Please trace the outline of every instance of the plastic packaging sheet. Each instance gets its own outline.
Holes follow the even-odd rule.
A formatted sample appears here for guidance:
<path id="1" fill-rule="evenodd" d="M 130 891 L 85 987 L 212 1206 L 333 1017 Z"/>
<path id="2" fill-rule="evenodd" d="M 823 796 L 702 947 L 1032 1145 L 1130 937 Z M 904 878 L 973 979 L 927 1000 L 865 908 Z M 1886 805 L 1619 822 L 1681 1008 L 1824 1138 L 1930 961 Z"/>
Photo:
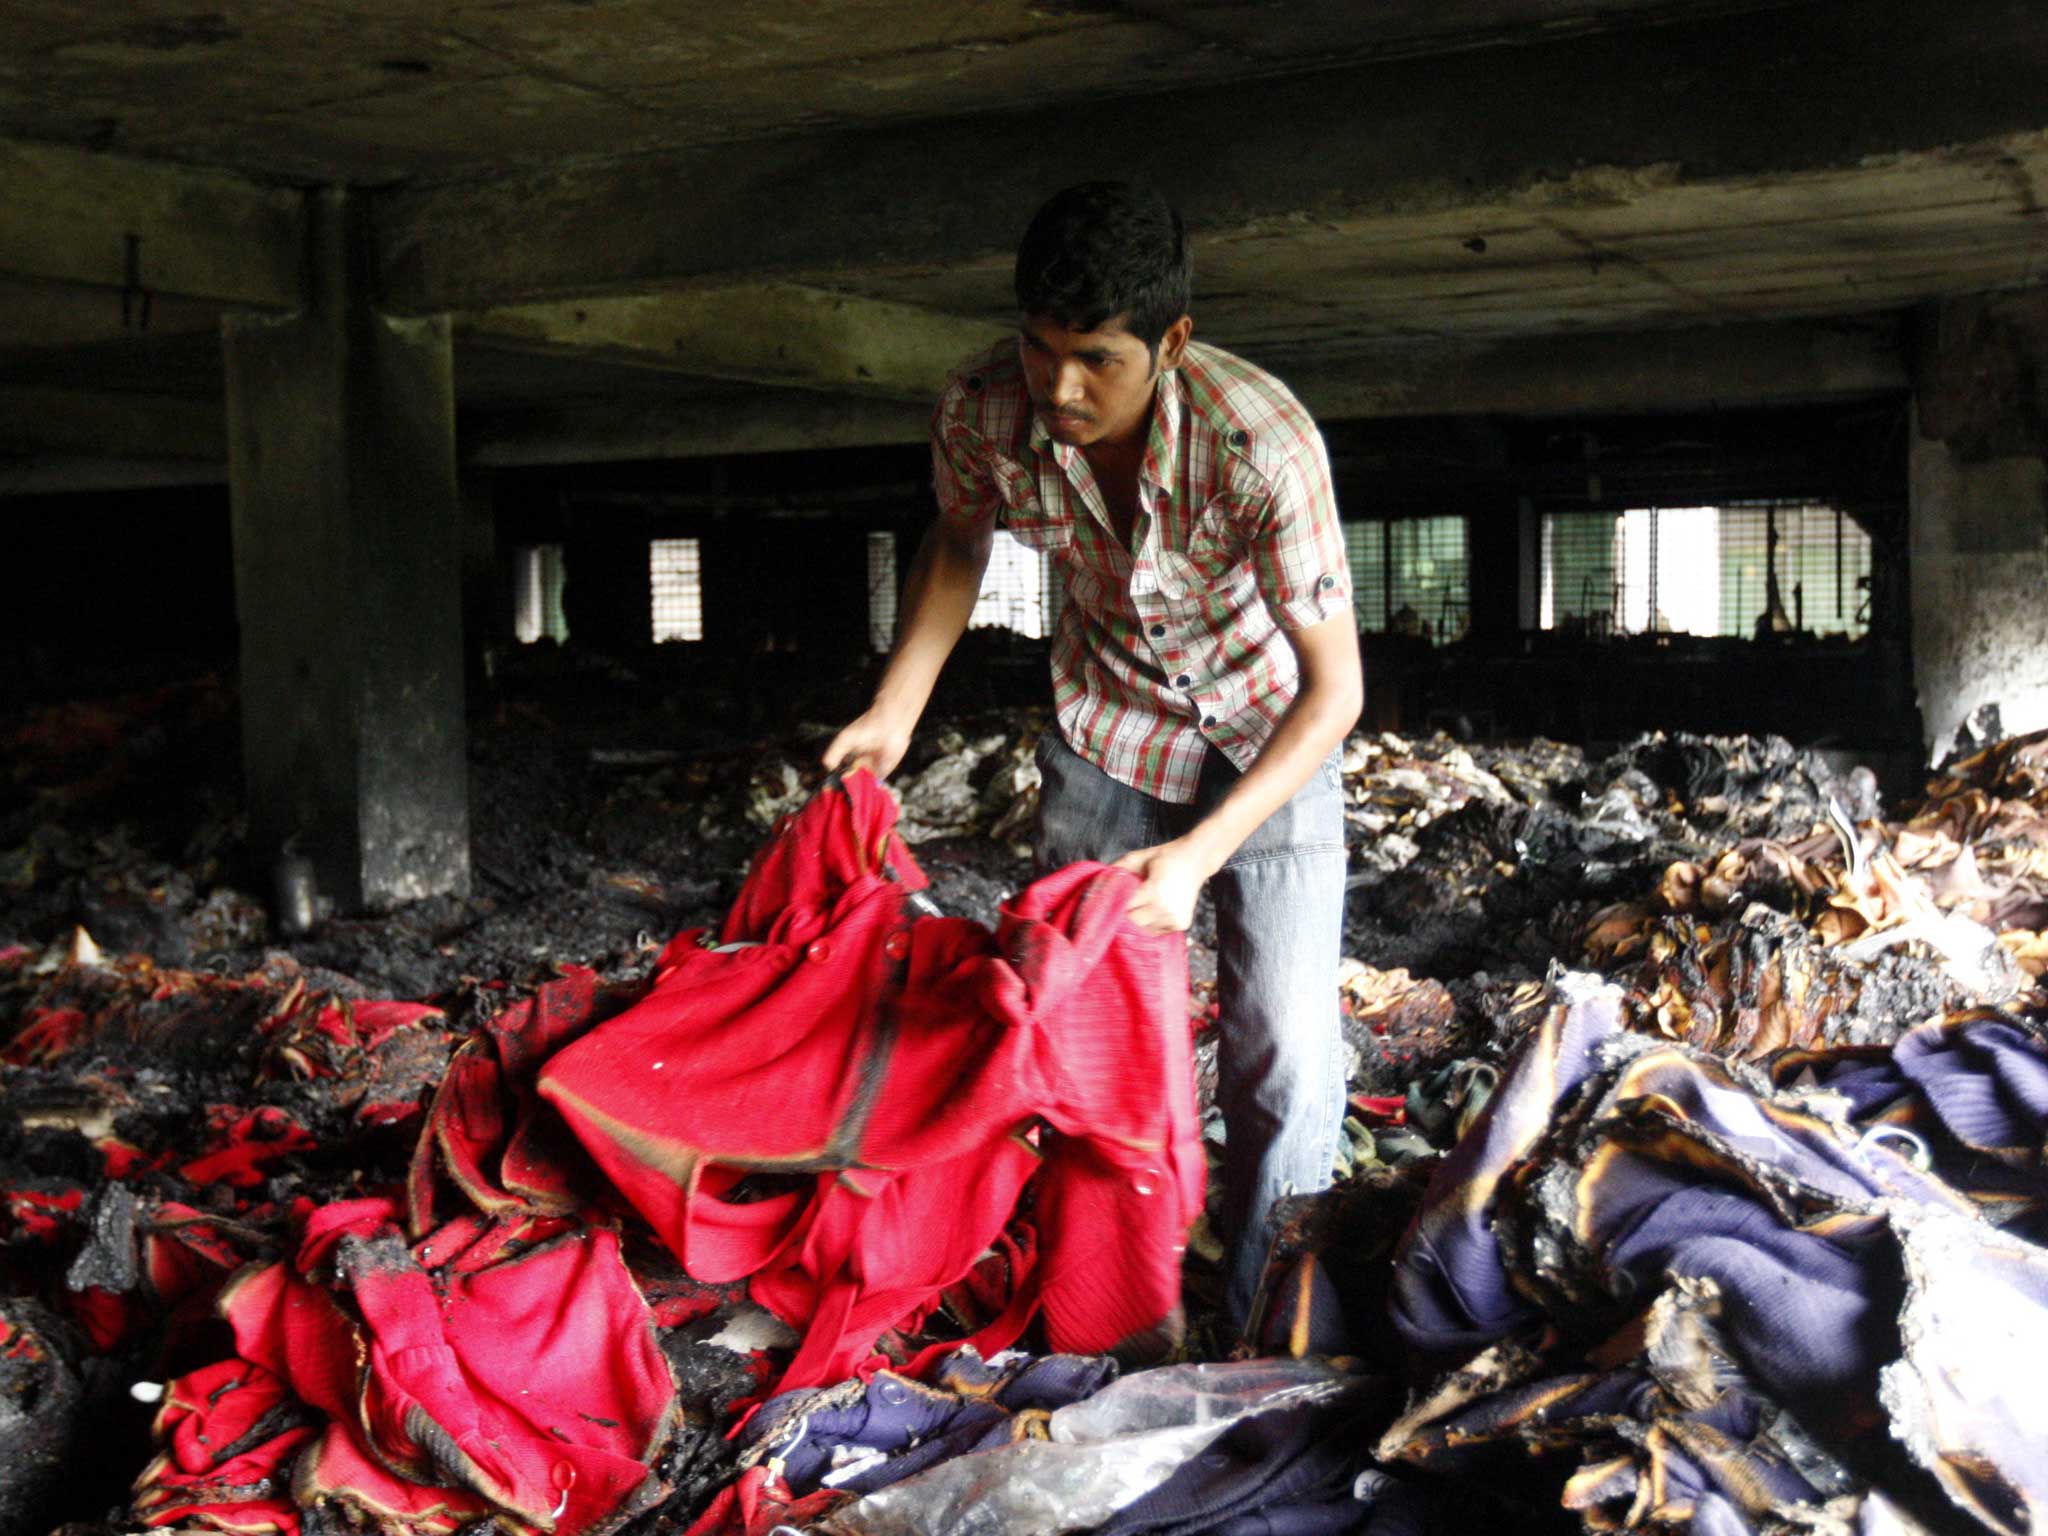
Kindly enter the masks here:
<path id="1" fill-rule="evenodd" d="M 1031 1440 L 955 1458 L 858 1501 L 832 1517 L 822 1529 L 871 1536 L 1040 1536 L 1092 1528 L 1163 1481 L 1239 1420 L 1286 1405 L 1332 1401 L 1363 1383 L 1318 1361 L 1267 1360 L 1170 1366 L 1127 1376 L 1089 1398 L 1051 1413 L 1048 1440 Z"/>

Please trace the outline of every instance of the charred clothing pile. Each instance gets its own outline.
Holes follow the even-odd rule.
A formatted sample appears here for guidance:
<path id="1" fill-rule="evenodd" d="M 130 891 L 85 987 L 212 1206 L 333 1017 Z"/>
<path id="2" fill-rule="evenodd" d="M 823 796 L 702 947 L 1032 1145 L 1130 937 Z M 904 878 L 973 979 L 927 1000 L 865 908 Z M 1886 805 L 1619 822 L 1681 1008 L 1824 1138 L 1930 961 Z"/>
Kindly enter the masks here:
<path id="1" fill-rule="evenodd" d="M 643 1514 L 671 1526 L 701 1502 L 722 1462 L 705 1432 L 764 1385 L 839 1382 L 884 1342 L 920 1372 L 969 1334 L 994 1351 L 1042 1310 L 1054 1342 L 1144 1360 L 1178 1340 L 1178 1254 L 1202 1194 L 1180 947 L 1121 920 L 1133 876 L 1079 865 L 1021 893 L 996 935 L 963 918 L 916 917 L 905 902 L 924 880 L 892 831 L 894 804 L 863 774 L 822 792 L 766 847 L 717 944 L 693 932 L 671 944 L 653 988 L 606 989 L 580 969 L 496 1010 L 480 1004 L 459 1044 L 442 1009 L 315 992 L 302 974 L 226 979 L 71 963 L 36 985 L 27 953 L 10 957 L 36 999 L 12 1045 L 22 1162 L 61 1145 L 70 1174 L 11 1180 L 6 1230 L 15 1283 L 38 1282 L 100 1351 L 153 1348 L 171 1363 L 207 1350 L 211 1311 L 229 1324 L 233 1354 L 174 1375 L 154 1426 L 161 1450 L 136 1482 L 133 1513 L 143 1524 L 240 1532 L 363 1524 L 430 1534 L 488 1519 L 509 1530 L 606 1531 Z M 698 1322 L 733 1319 L 733 1281 L 751 1275 L 753 1294 L 805 1335 L 767 1335 L 714 1393 L 685 1398 Z M 190 1064 L 187 1083 L 120 1064 L 120 1048 L 166 1028 L 195 1043 L 200 1020 L 229 1051 Z M 62 1439 L 73 1398 L 61 1372 L 23 1367 L 20 1395 L 45 1436 Z M 73 1345 L 69 1328 L 24 1320 L 14 1354 L 40 1367 Z M 793 1026 L 815 1047 L 806 1068 L 788 1047 Z M 733 1092 L 751 1080 L 758 1101 L 735 1116 Z"/>

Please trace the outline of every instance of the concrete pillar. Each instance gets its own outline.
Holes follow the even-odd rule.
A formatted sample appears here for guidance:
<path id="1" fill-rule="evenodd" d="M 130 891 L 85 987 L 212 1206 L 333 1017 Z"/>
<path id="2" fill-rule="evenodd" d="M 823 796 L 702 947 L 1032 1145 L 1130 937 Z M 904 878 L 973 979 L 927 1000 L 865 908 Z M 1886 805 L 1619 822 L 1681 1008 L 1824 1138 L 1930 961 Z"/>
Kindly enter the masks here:
<path id="1" fill-rule="evenodd" d="M 1915 435 L 1912 448 L 1910 565 L 1914 675 L 1931 763 L 1948 754 L 1960 728 L 1979 707 L 1995 703 L 2005 732 L 2019 733 L 2048 727 L 2048 463 L 2037 457 L 2009 456 L 1977 463 L 1961 463 L 1947 444 Z"/>
<path id="2" fill-rule="evenodd" d="M 446 318 L 392 319 L 372 305 L 372 244 L 365 207 L 342 191 L 324 190 L 308 196 L 307 307 L 287 318 L 231 317 L 224 331 L 235 579 L 241 630 L 241 701 L 252 846 L 266 858 L 290 842 L 313 861 L 323 891 L 343 910 L 381 909 L 428 895 L 467 892 L 469 877 L 462 640 L 462 521 L 456 474 L 450 329 Z"/>
<path id="3" fill-rule="evenodd" d="M 1912 441 L 1909 558 L 1914 669 L 1931 761 L 1937 761 L 1954 746 L 1958 729 L 1981 707 L 1995 704 L 2007 734 L 2048 728 L 2048 387 L 2048 288 L 2028 292 L 1952 299 L 1931 307 L 1918 318 L 1914 337 L 1915 430 Z"/>

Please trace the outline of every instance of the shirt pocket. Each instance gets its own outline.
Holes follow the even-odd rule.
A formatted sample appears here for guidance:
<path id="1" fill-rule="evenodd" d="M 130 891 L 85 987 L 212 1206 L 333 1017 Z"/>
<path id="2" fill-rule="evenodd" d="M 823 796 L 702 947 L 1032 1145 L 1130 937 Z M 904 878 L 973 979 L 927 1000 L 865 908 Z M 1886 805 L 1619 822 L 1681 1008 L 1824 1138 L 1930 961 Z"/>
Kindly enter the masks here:
<path id="1" fill-rule="evenodd" d="M 1204 589 L 1212 588 L 1224 582 L 1232 572 L 1246 564 L 1250 553 L 1253 533 L 1263 504 L 1257 499 L 1227 492 L 1212 498 L 1202 507 L 1190 524 L 1183 560 L 1187 576 Z"/>
<path id="2" fill-rule="evenodd" d="M 1021 543 L 1050 555 L 1064 553 L 1073 543 L 1072 521 L 1060 512 L 1047 509 L 1041 496 L 1036 478 L 1027 467 L 1012 460 L 998 457 L 991 462 L 993 480 L 1002 505 L 1000 525 Z"/>

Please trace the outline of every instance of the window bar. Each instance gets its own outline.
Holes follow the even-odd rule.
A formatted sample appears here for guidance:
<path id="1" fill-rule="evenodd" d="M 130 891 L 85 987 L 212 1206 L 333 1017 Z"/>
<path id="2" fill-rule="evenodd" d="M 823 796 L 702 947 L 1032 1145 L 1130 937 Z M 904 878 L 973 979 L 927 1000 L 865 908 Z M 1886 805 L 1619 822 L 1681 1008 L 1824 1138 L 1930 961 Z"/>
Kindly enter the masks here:
<path id="1" fill-rule="evenodd" d="M 1645 632 L 1654 633 L 1659 630 L 1658 615 L 1660 603 L 1659 580 L 1659 554 L 1660 550 L 1659 511 L 1653 507 L 1649 512 L 1647 534 L 1648 570 L 1647 575 L 1647 598 L 1645 614 Z"/>
<path id="2" fill-rule="evenodd" d="M 1841 579 L 1841 511 L 1838 507 L 1835 511 L 1835 618 L 1841 618 L 1843 583 Z"/>

